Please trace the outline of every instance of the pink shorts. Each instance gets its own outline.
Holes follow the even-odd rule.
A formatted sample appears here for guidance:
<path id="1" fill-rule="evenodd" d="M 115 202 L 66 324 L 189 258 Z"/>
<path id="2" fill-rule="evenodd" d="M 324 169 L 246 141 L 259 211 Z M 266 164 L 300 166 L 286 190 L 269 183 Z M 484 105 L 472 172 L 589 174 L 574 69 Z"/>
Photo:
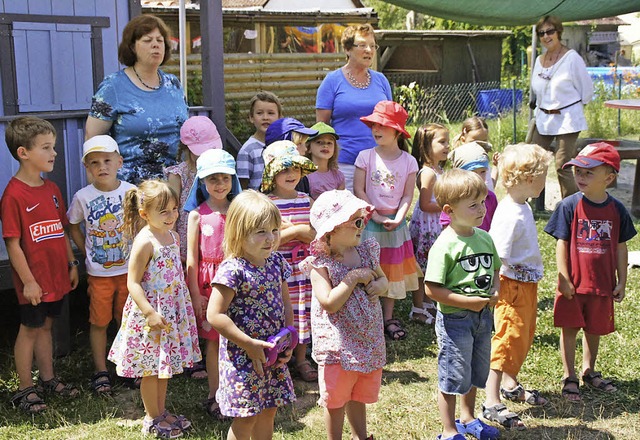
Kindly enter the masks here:
<path id="1" fill-rule="evenodd" d="M 563 295 L 557 294 L 555 299 L 554 310 L 554 326 L 568 328 L 581 328 L 587 333 L 595 335 L 606 335 L 615 331 L 614 318 L 614 309 L 612 297 L 608 296 L 581 294 L 575 294 L 571 300 L 566 299 Z"/>
<path id="2" fill-rule="evenodd" d="M 318 401 L 319 405 L 328 409 L 342 408 L 350 401 L 354 401 L 369 404 L 377 402 L 379 393 L 381 386 L 382 368 L 373 371 L 369 373 L 365 373 L 354 371 L 346 371 L 338 364 L 331 364 L 327 365 L 318 365 L 318 371 L 319 391 L 320 397 Z"/>

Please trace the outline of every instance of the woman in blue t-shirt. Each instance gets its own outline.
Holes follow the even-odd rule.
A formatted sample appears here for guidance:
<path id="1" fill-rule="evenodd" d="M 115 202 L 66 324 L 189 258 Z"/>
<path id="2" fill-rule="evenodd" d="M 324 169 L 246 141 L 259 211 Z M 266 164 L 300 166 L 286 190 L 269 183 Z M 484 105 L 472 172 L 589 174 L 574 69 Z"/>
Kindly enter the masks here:
<path id="1" fill-rule="evenodd" d="M 127 67 L 106 77 L 100 85 L 93 99 L 85 130 L 85 140 L 100 134 L 109 134 L 117 141 L 124 163 L 119 173 L 121 180 L 136 184 L 143 180 L 163 177 L 163 167 L 174 165 L 180 137 L 180 128 L 189 115 L 181 84 L 175 76 L 161 71 L 159 67 L 170 59 L 170 30 L 162 20 L 152 15 L 141 15 L 133 19 L 125 26 L 118 52 L 119 61 Z"/>
<path id="2" fill-rule="evenodd" d="M 347 26 L 342 35 L 341 41 L 347 57 L 347 63 L 339 69 L 328 74 L 319 87 L 316 100 L 316 120 L 331 125 L 340 136 L 339 168 L 345 176 L 346 188 L 353 191 L 354 162 L 360 151 L 376 146 L 370 128 L 360 121 L 360 117 L 370 115 L 378 101 L 392 100 L 392 94 L 390 85 L 384 74 L 370 69 L 378 48 L 375 39 L 373 28 L 368 24 Z"/>

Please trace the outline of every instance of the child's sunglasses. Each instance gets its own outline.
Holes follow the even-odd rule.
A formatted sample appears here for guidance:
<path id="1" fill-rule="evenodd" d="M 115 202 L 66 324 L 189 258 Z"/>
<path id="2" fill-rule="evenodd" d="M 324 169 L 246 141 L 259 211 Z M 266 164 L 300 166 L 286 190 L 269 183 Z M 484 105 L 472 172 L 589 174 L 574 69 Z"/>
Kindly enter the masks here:
<path id="1" fill-rule="evenodd" d="M 537 36 L 539 37 L 543 37 L 546 35 L 552 36 L 553 35 L 557 32 L 557 30 L 553 28 L 552 28 L 545 31 L 537 31 Z"/>
<path id="2" fill-rule="evenodd" d="M 365 225 L 365 220 L 362 216 L 351 221 L 345 222 L 344 225 L 347 226 L 352 226 L 358 229 L 363 229 Z"/>

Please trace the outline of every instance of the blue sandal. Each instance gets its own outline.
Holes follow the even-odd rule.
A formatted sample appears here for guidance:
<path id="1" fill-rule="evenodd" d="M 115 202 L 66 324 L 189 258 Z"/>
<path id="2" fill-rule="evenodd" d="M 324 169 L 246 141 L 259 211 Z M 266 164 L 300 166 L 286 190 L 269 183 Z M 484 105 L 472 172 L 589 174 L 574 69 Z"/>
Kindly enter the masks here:
<path id="1" fill-rule="evenodd" d="M 500 430 L 492 426 L 486 424 L 477 418 L 467 424 L 461 423 L 459 420 L 455 419 L 456 428 L 460 434 L 468 434 L 472 435 L 479 440 L 494 440 L 500 438 Z"/>
<path id="2" fill-rule="evenodd" d="M 437 435 L 436 439 L 439 440 L 466 440 L 465 436 L 459 433 L 451 437 L 446 438 L 446 439 L 442 437 L 442 434 Z"/>
<path id="3" fill-rule="evenodd" d="M 148 419 L 146 416 L 143 420 L 142 433 L 146 435 L 153 434 L 158 438 L 165 439 L 173 439 L 181 437 L 183 434 L 182 430 L 177 426 L 165 421 L 165 415 L 162 414 L 153 419 Z M 162 422 L 166 424 L 166 426 L 161 426 Z"/>

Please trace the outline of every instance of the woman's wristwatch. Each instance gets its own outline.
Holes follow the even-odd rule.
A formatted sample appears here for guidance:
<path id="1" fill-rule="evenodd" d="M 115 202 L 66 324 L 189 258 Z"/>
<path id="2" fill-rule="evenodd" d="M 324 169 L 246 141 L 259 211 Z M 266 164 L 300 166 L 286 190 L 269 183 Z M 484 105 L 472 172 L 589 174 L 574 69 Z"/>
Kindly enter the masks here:
<path id="1" fill-rule="evenodd" d="M 71 261 L 68 263 L 68 267 L 71 268 L 79 265 L 79 260 L 75 259 L 76 260 Z"/>

